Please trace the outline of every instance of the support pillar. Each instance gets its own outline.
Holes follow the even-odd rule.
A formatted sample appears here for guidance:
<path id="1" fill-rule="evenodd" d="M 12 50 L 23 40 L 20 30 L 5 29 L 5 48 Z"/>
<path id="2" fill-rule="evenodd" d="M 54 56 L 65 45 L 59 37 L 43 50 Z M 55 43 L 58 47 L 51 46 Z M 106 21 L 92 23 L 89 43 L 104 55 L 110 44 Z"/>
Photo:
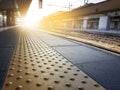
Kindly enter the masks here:
<path id="1" fill-rule="evenodd" d="M 2 14 L 2 26 L 5 27 L 6 25 L 5 19 L 6 11 L 3 11 Z"/>
<path id="2" fill-rule="evenodd" d="M 75 28 L 75 21 L 72 21 L 71 24 L 71 28 Z"/>
<path id="3" fill-rule="evenodd" d="M 99 29 L 105 30 L 109 30 L 110 26 L 110 17 L 108 16 L 101 16 L 99 20 Z"/>
<path id="4" fill-rule="evenodd" d="M 13 10 L 11 16 L 12 14 L 11 18 L 12 16 L 12 25 L 15 25 L 15 17 L 14 12 Z"/>
<path id="5" fill-rule="evenodd" d="M 10 10 L 8 11 L 7 12 L 7 26 L 15 25 L 15 22 L 14 11 Z"/>
<path id="6" fill-rule="evenodd" d="M 87 24 L 88 20 L 86 19 L 84 19 L 83 22 L 83 29 L 87 29 Z"/>
<path id="7" fill-rule="evenodd" d="M 6 15 L 7 13 L 7 26 L 10 26 L 11 24 L 11 18 L 10 11 L 7 11 Z"/>

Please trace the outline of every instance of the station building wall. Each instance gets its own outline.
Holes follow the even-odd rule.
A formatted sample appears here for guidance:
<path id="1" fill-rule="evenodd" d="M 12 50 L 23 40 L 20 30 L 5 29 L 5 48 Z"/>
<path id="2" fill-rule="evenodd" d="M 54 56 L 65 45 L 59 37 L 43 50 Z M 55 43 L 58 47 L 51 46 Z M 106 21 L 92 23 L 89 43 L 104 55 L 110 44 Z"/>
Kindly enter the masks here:
<path id="1" fill-rule="evenodd" d="M 79 16 L 81 17 L 75 18 L 71 18 L 60 20 L 56 20 L 54 26 L 59 27 L 71 28 L 84 29 L 90 29 L 105 30 L 119 30 L 120 32 L 120 12 L 111 12 L 113 13 L 101 14 L 91 15 L 83 17 Z"/>

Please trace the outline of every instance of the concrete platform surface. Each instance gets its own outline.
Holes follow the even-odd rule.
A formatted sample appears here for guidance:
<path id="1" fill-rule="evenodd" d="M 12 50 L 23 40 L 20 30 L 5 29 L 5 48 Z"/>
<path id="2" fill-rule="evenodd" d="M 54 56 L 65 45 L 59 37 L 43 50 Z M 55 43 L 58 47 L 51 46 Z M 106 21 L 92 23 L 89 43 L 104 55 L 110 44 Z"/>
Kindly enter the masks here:
<path id="1" fill-rule="evenodd" d="M 54 35 L 52 35 L 43 31 L 40 31 L 40 29 L 36 30 L 30 30 L 26 28 L 14 28 L 16 29 L 9 30 L 2 32 L 0 32 L 1 39 L 0 46 L 1 46 L 0 51 L 1 55 L 0 56 L 1 69 L 0 73 L 1 77 L 0 78 L 2 82 L 0 86 L 2 90 L 105 90 L 120 90 L 120 71 L 119 73 L 120 64 L 119 66 L 120 55 L 104 50 L 98 48 L 93 46 L 88 45 L 83 43 L 68 39 Z M 2 85 L 5 78 L 5 81 L 2 89 Z M 14 49 L 14 54 L 13 52 Z M 10 68 L 9 66 L 10 63 Z"/>

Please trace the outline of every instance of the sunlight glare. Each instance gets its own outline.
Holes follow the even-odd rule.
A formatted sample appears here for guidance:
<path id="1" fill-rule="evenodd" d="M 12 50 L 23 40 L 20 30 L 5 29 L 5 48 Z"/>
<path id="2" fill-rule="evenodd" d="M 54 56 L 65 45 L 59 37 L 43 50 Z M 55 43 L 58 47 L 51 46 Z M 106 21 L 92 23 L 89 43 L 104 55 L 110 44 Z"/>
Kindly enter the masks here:
<path id="1" fill-rule="evenodd" d="M 39 9 L 39 0 L 32 0 L 31 4 L 28 10 L 26 17 L 23 19 L 22 24 L 24 26 L 31 27 L 29 28 L 33 27 L 34 28 L 38 21 L 48 15 L 53 13 L 57 11 L 69 11 L 70 8 L 66 8 L 64 7 L 69 7 L 70 3 L 71 3 L 73 8 L 78 7 L 78 6 L 83 4 L 83 2 L 78 0 L 74 1 L 75 0 L 46 0 L 42 1 L 45 2 L 43 4 L 43 8 L 41 9 Z M 98 1 L 103 1 L 101 0 L 95 0 Z M 93 0 L 91 0 L 89 1 L 93 2 Z M 79 5 L 76 4 L 77 2 L 78 4 Z M 51 6 L 48 5 L 52 4 L 51 5 Z"/>
<path id="2" fill-rule="evenodd" d="M 38 4 L 39 6 L 38 2 L 40 1 L 36 0 L 32 0 L 31 4 L 27 13 L 27 14 L 22 23 L 23 26 L 30 27 L 30 28 L 33 27 L 34 28 L 36 26 L 37 22 L 40 18 L 39 19 L 40 11 L 39 13 L 39 8 Z"/>

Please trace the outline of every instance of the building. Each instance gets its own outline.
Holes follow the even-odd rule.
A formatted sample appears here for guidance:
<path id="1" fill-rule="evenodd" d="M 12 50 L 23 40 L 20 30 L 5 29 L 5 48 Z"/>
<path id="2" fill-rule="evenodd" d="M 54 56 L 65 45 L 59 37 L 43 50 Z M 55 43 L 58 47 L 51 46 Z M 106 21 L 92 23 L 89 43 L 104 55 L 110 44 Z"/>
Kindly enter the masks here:
<path id="1" fill-rule="evenodd" d="M 120 0 L 108 0 L 106 1 L 94 4 L 93 3 L 87 4 L 81 7 L 75 9 L 68 12 L 64 12 L 57 14 L 56 13 L 48 16 L 49 17 L 44 18 L 44 22 L 46 22 L 43 24 L 46 24 L 51 27 L 69 28 L 80 29 L 84 30 L 89 29 L 106 30 L 120 30 Z"/>
<path id="2" fill-rule="evenodd" d="M 7 26 L 11 26 L 15 25 L 16 17 L 18 17 L 18 13 L 20 13 L 21 17 L 26 15 L 28 9 L 32 0 L 0 0 L 0 27 Z"/>

